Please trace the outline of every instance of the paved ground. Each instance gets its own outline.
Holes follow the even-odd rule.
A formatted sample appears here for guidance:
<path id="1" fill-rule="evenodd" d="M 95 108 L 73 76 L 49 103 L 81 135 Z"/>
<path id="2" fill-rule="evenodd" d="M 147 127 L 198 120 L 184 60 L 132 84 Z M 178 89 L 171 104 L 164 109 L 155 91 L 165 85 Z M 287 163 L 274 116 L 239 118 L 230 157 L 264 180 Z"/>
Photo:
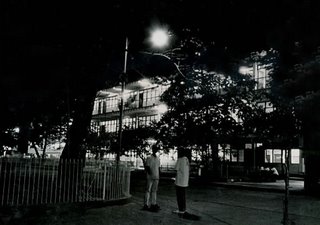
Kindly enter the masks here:
<path id="1" fill-rule="evenodd" d="M 95 207 L 67 205 L 56 207 L 44 207 L 33 209 L 25 209 L 15 214 L 15 218 L 7 218 L 4 224 L 21 225 L 29 224 L 36 225 L 60 225 L 64 224 L 77 225 L 123 224 L 128 225 L 155 225 L 166 224 L 164 225 L 187 224 L 208 225 L 212 224 L 253 225 L 272 225 L 281 224 L 282 214 L 282 205 L 283 193 L 261 190 L 247 190 L 245 189 L 229 188 L 226 183 L 225 186 L 191 184 L 187 193 L 187 207 L 189 212 L 201 216 L 201 221 L 192 221 L 180 218 L 175 214 L 170 213 L 176 208 L 175 190 L 171 180 L 160 181 L 158 201 L 163 210 L 157 213 L 142 211 L 144 182 L 134 182 L 131 192 L 133 195 L 129 202 L 119 205 Z M 289 200 L 290 214 L 289 216 L 293 224 L 300 225 L 315 225 L 320 224 L 320 199 L 302 195 L 295 195 L 291 194 Z M 281 181 L 276 187 L 281 187 Z"/>
<path id="2" fill-rule="evenodd" d="M 211 183 L 215 186 L 229 187 L 233 187 L 237 189 L 256 190 L 264 191 L 279 192 L 283 192 L 285 189 L 285 185 L 284 180 L 278 180 L 275 182 L 225 182 L 213 182 Z M 302 180 L 290 180 L 289 185 L 289 191 L 293 194 L 302 194 L 304 191 L 304 181 Z"/>

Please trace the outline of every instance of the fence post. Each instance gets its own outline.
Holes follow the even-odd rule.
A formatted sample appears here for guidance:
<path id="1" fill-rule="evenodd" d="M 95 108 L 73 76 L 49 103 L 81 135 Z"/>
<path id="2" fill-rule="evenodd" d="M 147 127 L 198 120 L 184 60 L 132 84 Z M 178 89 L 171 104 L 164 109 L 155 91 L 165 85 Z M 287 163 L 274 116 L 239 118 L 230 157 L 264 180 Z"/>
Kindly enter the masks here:
<path id="1" fill-rule="evenodd" d="M 104 163 L 104 171 L 103 186 L 103 200 L 105 200 L 105 196 L 106 186 L 106 165 L 107 165 L 105 161 Z"/>

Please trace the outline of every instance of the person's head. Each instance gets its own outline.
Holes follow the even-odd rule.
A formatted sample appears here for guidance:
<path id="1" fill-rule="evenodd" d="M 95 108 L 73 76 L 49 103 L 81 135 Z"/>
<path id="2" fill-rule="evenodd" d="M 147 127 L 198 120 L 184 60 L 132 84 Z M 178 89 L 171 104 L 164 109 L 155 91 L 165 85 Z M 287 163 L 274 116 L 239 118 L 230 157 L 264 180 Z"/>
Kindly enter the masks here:
<path id="1" fill-rule="evenodd" d="M 180 158 L 186 156 L 186 149 L 182 148 L 184 147 L 179 147 L 177 148 L 178 158 Z"/>
<path id="2" fill-rule="evenodd" d="M 157 155 L 155 154 L 159 151 L 159 147 L 157 145 L 153 145 L 152 148 L 152 154 L 155 155 Z"/>

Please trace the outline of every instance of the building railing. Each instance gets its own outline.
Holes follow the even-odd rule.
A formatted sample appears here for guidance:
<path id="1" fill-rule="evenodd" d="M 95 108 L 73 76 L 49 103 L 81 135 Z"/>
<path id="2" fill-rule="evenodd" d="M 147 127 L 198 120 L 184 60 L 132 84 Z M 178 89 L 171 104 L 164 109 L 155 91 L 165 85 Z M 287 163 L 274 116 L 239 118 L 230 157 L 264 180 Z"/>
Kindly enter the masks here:
<path id="1" fill-rule="evenodd" d="M 36 159 L 14 158 L 0 158 L 0 206 L 38 205 L 45 204 L 72 203 L 77 202 L 104 201 L 125 199 L 130 197 L 130 168 L 119 166 L 110 165 L 106 160 L 98 161 L 68 160 Z"/>

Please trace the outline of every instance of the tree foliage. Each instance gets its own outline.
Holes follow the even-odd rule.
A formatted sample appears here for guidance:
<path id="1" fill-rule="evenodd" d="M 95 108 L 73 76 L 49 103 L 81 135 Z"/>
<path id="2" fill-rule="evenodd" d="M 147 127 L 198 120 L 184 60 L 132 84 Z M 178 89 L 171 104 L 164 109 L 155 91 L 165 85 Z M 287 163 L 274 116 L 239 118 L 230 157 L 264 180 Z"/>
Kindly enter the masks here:
<path id="1" fill-rule="evenodd" d="M 155 125 L 150 125 L 152 126 L 144 127 L 140 127 L 136 129 L 132 130 L 133 129 L 125 129 L 123 132 L 123 142 L 122 146 L 123 150 L 122 154 L 126 154 L 126 152 L 131 152 L 136 153 L 142 160 L 145 164 L 145 160 L 148 153 L 150 153 L 150 149 L 151 145 L 155 144 L 156 140 L 154 139 L 156 135 Z"/>
<path id="2" fill-rule="evenodd" d="M 183 146 L 187 147 L 194 146 L 200 151 L 207 151 L 210 146 L 212 150 L 214 145 L 223 144 L 232 144 L 237 145 L 258 125 L 253 122 L 260 116 L 262 118 L 264 112 L 256 103 L 261 96 L 255 91 L 255 82 L 249 75 L 239 73 L 239 62 L 232 60 L 227 49 L 216 49 L 211 43 L 207 46 L 193 38 L 190 39 L 189 45 L 185 45 L 186 40 L 181 47 L 180 53 L 187 49 L 186 57 L 182 59 L 180 65 L 183 70 L 184 74 L 173 79 L 170 86 L 167 91 L 163 94 L 162 99 L 168 106 L 169 110 L 163 117 L 158 125 L 160 139 L 166 145 L 171 147 L 176 146 Z M 223 69 L 219 63 L 220 57 L 223 57 L 224 63 Z M 193 55 L 187 54 L 193 46 Z M 188 66 L 184 67 L 184 62 L 188 62 Z M 222 73 L 222 71 L 227 71 L 230 73 Z"/>

